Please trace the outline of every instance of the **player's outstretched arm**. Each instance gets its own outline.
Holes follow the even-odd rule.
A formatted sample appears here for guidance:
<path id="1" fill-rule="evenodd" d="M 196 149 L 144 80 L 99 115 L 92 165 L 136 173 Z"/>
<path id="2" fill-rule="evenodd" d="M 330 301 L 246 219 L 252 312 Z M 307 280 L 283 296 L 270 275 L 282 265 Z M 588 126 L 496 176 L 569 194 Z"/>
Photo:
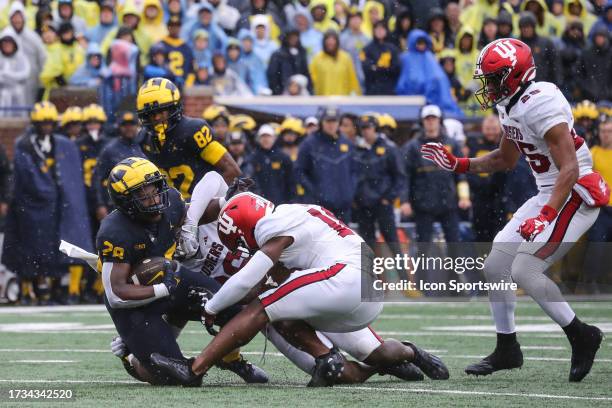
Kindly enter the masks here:
<path id="1" fill-rule="evenodd" d="M 421 147 L 421 153 L 424 158 L 433 162 L 439 167 L 448 171 L 453 171 L 457 173 L 464 173 L 468 172 L 475 173 L 501 171 L 511 169 L 515 166 L 520 154 L 516 148 L 506 139 L 503 137 L 498 148 L 483 156 L 476 158 L 465 158 L 457 157 L 449 151 L 440 143 L 427 143 Z"/>
<path id="2" fill-rule="evenodd" d="M 551 196 L 547 204 L 542 207 L 539 214 L 535 217 L 526 219 L 519 227 L 518 232 L 528 241 L 533 241 L 537 235 L 541 233 L 556 218 L 561 207 L 563 206 L 579 176 L 579 170 L 573 140 L 566 123 L 559 123 L 551 128 L 545 133 L 544 138 L 549 148 L 552 157 L 555 164 L 559 170 L 559 174 L 555 182 Z"/>
<path id="3" fill-rule="evenodd" d="M 225 152 L 223 155 L 215 165 L 215 166 L 224 179 L 227 184 L 231 183 L 234 179 L 242 174 L 242 173 L 238 165 L 229 153 Z"/>
<path id="4" fill-rule="evenodd" d="M 547 205 L 558 211 L 559 211 L 567 199 L 579 176 L 579 169 L 573 139 L 570 133 L 567 123 L 559 123 L 548 130 L 544 136 L 544 138 L 548 146 L 555 165 L 559 170 L 559 175 L 556 180 L 551 197 Z"/>

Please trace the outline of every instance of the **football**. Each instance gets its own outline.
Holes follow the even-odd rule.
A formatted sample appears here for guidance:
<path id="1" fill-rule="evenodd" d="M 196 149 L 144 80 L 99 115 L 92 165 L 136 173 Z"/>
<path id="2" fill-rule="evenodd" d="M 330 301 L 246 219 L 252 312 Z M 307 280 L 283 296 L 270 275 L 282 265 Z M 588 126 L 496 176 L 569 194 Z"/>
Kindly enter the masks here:
<path id="1" fill-rule="evenodd" d="M 137 285 L 149 286 L 163 282 L 166 261 L 167 262 L 171 262 L 174 270 L 176 270 L 178 266 L 177 261 L 169 260 L 163 257 L 153 257 L 145 259 L 139 264 L 132 268 L 132 274 L 129 279 L 130 283 Z"/>

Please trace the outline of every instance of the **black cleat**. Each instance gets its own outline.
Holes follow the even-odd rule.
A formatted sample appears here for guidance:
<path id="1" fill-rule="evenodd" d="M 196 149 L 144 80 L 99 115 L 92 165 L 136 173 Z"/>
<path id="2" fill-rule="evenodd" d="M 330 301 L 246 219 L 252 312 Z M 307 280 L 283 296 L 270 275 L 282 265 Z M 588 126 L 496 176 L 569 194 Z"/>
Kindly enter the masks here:
<path id="1" fill-rule="evenodd" d="M 468 374 L 477 376 L 481 375 L 485 376 L 497 371 L 517 368 L 521 368 L 523 364 L 523 355 L 518 342 L 516 344 L 506 348 L 496 348 L 493 353 L 474 364 L 470 365 L 465 369 L 465 373 Z"/>
<path id="2" fill-rule="evenodd" d="M 239 376 L 247 383 L 267 383 L 269 379 L 265 371 L 244 359 L 241 354 L 240 359 L 227 363 L 222 361 L 216 365 L 219 368 L 225 370 L 230 370 Z"/>
<path id="3" fill-rule="evenodd" d="M 445 380 L 449 378 L 449 373 L 448 369 L 439 357 L 429 353 L 409 342 L 401 342 L 405 345 L 411 347 L 414 352 L 415 356 L 413 363 L 416 366 L 428 377 L 435 380 Z"/>
<path id="4" fill-rule="evenodd" d="M 571 342 L 572 348 L 571 367 L 569 377 L 569 382 L 580 382 L 590 371 L 594 361 L 595 356 L 603 340 L 603 333 L 598 327 L 590 325 L 584 324 L 581 330 L 581 336 L 576 340 Z"/>
<path id="5" fill-rule="evenodd" d="M 384 368 L 380 371 L 380 375 L 384 375 L 386 374 L 391 375 L 405 381 L 420 381 L 424 380 L 424 375 L 421 370 L 412 363 L 408 362 L 403 362 L 393 366 Z"/>
<path id="6" fill-rule="evenodd" d="M 186 386 L 195 386 L 193 387 L 201 386 L 203 375 L 196 375 L 191 368 L 194 359 L 177 359 L 166 357 L 158 353 L 151 353 L 150 360 L 153 366 L 157 367 L 161 372 L 177 380 L 179 384 Z"/>
<path id="7" fill-rule="evenodd" d="M 315 366 L 311 380 L 307 385 L 309 387 L 330 387 L 334 385 L 340 377 L 344 369 L 344 358 L 337 348 L 332 348 L 330 352 L 315 359 Z"/>

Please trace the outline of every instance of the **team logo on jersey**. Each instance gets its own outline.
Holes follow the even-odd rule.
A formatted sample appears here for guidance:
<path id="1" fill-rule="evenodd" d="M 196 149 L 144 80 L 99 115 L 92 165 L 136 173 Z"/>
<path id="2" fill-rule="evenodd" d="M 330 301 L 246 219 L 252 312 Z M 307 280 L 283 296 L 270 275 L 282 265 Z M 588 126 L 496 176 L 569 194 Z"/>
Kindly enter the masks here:
<path id="1" fill-rule="evenodd" d="M 516 49 L 510 41 L 506 40 L 497 42 L 493 50 L 502 58 L 508 58 L 511 62 L 513 68 L 517 61 L 516 53 Z"/>
<path id="2" fill-rule="evenodd" d="M 234 233 L 237 232 L 237 226 L 235 226 L 232 218 L 225 212 L 224 212 L 219 220 L 218 228 L 220 233 L 229 235 Z"/>

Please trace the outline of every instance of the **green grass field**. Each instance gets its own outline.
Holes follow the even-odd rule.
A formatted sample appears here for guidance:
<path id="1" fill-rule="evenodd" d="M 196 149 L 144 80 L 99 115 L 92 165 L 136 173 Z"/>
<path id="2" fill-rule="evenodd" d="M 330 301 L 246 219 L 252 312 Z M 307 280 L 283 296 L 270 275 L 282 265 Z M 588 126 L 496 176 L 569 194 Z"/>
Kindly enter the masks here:
<path id="1" fill-rule="evenodd" d="M 597 407 L 612 406 L 612 342 L 604 342 L 591 373 L 581 384 L 568 383 L 570 349 L 563 333 L 530 301 L 520 301 L 517 308 L 519 339 L 526 359 L 522 369 L 477 378 L 465 376 L 463 368 L 492 350 L 494 336 L 487 303 L 428 303 L 388 305 L 374 326 L 382 336 L 410 340 L 442 357 L 451 370 L 451 380 L 407 383 L 388 377 L 376 376 L 361 386 L 341 386 L 330 389 L 309 389 L 304 387 L 308 380 L 307 376 L 289 363 L 269 343 L 264 362 L 260 359 L 264 346 L 263 338 L 259 336 L 242 350 L 250 360 L 266 369 L 271 379 L 267 386 L 245 386 L 239 378 L 226 371 L 212 370 L 206 378 L 204 388 L 153 387 L 135 382 L 124 371 L 119 360 L 109 352 L 109 343 L 115 332 L 112 322 L 101 306 L 50 308 L 0 307 L 0 406 L 48 406 L 65 405 L 95 407 L 133 406 L 148 407 L 185 405 L 210 406 L 268 406 L 299 407 L 339 406 L 508 407 L 532 405 L 540 407 Z M 8 400 L 8 389 L 71 389 L 76 397 L 70 402 L 37 402 Z M 612 332 L 612 303 L 574 303 L 576 311 L 583 320 L 597 324 L 607 333 Z M 210 339 L 199 323 L 190 323 L 179 339 L 186 356 L 195 355 Z"/>

